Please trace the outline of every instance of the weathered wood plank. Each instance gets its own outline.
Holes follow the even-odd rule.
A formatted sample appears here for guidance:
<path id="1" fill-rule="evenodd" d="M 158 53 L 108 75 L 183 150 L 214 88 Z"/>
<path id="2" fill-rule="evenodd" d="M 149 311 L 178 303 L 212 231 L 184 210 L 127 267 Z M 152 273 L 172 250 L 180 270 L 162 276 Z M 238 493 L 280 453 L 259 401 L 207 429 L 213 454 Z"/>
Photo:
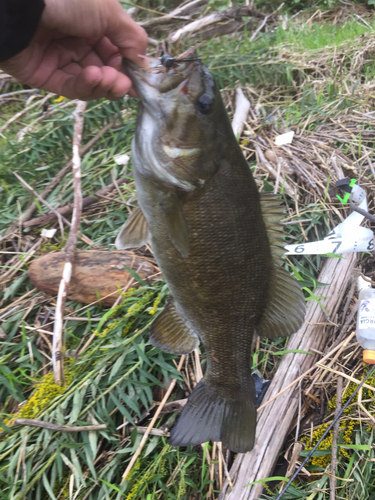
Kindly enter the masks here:
<path id="1" fill-rule="evenodd" d="M 258 418 L 256 443 L 254 448 L 250 453 L 238 455 L 233 466 L 230 471 L 230 475 L 233 485 L 233 490 L 225 483 L 218 500 L 257 500 L 263 489 L 261 484 L 245 488 L 246 484 L 271 476 L 277 458 L 298 409 L 298 385 L 294 385 L 259 412 Z M 333 317 L 345 295 L 348 283 L 357 260 L 356 254 L 346 254 L 343 259 L 329 258 L 325 263 L 318 279 L 319 282 L 329 284 L 329 286 L 318 288 L 317 294 L 325 296 L 321 301 L 330 318 Z M 308 304 L 305 322 L 296 334 L 292 336 L 287 346 L 288 351 L 297 349 L 312 352 L 311 348 L 321 352 L 325 350 L 329 337 L 325 331 L 326 327 L 318 323 L 327 323 L 327 318 L 323 310 L 316 301 L 311 300 Z M 266 401 L 271 399 L 313 365 L 317 360 L 317 356 L 291 353 L 284 356 L 267 393 Z"/>

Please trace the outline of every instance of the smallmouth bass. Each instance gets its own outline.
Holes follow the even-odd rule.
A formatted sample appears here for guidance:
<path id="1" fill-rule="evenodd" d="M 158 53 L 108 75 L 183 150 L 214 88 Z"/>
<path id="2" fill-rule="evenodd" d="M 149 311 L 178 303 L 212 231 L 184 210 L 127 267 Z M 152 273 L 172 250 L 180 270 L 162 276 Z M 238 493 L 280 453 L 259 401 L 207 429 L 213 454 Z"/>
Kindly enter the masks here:
<path id="1" fill-rule="evenodd" d="M 171 432 L 170 443 L 175 446 L 196 445 L 210 440 L 220 441 L 234 452 L 248 452 L 254 447 L 256 420 L 256 404 L 254 383 L 251 373 L 251 347 L 254 329 L 262 336 L 275 338 L 292 334 L 300 327 L 304 317 L 305 301 L 297 282 L 282 267 L 283 244 L 282 227 L 279 223 L 283 212 L 277 197 L 259 192 L 248 165 L 235 137 L 219 91 L 210 72 L 199 60 L 175 63 L 172 68 L 159 72 L 142 70 L 126 60 L 125 69 L 141 99 L 135 136 L 132 146 L 133 165 L 139 206 L 131 215 L 117 237 L 116 244 L 118 249 L 140 246 L 149 241 L 171 294 L 166 307 L 153 323 L 150 335 L 151 344 L 165 351 L 177 354 L 188 354 L 202 342 L 207 356 L 207 367 L 204 377 L 194 389 Z"/>

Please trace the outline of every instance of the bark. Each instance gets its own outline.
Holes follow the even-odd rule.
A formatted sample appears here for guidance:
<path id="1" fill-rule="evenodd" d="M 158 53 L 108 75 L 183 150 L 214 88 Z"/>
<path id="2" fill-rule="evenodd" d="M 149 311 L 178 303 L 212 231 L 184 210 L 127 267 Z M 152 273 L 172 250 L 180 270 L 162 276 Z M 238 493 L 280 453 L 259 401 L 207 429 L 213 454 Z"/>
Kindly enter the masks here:
<path id="1" fill-rule="evenodd" d="M 74 260 L 71 279 L 67 295 L 68 299 L 89 304 L 101 298 L 100 303 L 107 306 L 112 306 L 119 297 L 118 288 L 124 288 L 129 282 L 131 277 L 124 267 L 123 264 L 137 272 L 142 279 L 149 281 L 149 277 L 158 273 L 158 268 L 145 259 L 137 256 L 130 251 L 108 252 L 90 250 L 84 251 L 76 250 Z M 42 291 L 53 295 L 57 294 L 65 261 L 65 252 L 51 252 L 32 262 L 29 268 L 29 276 L 35 287 Z M 139 285 L 136 281 L 133 285 L 136 289 Z"/>

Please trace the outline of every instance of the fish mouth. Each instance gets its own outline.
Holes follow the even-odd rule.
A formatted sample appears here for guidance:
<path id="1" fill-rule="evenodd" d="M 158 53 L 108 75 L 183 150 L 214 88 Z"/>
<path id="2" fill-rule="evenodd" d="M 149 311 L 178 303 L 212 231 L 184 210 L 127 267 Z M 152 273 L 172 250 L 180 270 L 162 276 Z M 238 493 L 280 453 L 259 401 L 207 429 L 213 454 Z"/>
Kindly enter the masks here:
<path id="1" fill-rule="evenodd" d="M 129 77 L 132 82 L 133 86 L 140 97 L 148 103 L 156 97 L 175 90 L 178 95 L 180 93 L 187 94 L 187 85 L 191 77 L 195 72 L 195 70 L 199 70 L 199 62 L 197 61 L 176 63 L 174 68 L 165 68 L 161 63 L 154 65 L 148 69 L 140 68 L 130 60 L 124 59 L 123 64 L 125 74 Z"/>

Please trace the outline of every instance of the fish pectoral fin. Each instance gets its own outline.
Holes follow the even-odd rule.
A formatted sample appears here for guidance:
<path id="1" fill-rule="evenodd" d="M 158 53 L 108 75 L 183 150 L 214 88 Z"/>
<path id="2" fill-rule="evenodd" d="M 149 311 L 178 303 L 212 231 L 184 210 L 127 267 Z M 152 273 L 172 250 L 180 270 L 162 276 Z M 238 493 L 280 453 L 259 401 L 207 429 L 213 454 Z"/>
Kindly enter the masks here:
<path id="1" fill-rule="evenodd" d="M 285 269 L 275 264 L 273 273 L 271 273 L 272 277 L 269 287 L 267 300 L 265 309 L 261 318 L 256 327 L 257 332 L 261 337 L 272 338 L 284 337 L 293 334 L 299 329 L 303 322 L 305 314 L 305 300 L 301 289 L 296 279 L 290 275 Z"/>
<path id="2" fill-rule="evenodd" d="M 151 344 L 167 352 L 180 355 L 189 353 L 199 346 L 199 339 L 196 333 L 189 328 L 177 310 L 173 298 L 166 306 L 162 313 L 158 316 L 151 326 L 150 337 Z"/>
<path id="3" fill-rule="evenodd" d="M 138 206 L 131 214 L 128 218 L 126 222 L 122 227 L 116 239 L 115 244 L 117 250 L 122 250 L 130 248 L 134 248 L 142 246 L 146 244 L 149 240 L 149 234 L 147 222 L 141 209 Z"/>
<path id="4" fill-rule="evenodd" d="M 189 253 L 189 233 L 188 228 L 179 197 L 175 192 L 169 192 L 160 203 L 164 219 L 170 239 L 183 258 L 187 258 Z"/>

